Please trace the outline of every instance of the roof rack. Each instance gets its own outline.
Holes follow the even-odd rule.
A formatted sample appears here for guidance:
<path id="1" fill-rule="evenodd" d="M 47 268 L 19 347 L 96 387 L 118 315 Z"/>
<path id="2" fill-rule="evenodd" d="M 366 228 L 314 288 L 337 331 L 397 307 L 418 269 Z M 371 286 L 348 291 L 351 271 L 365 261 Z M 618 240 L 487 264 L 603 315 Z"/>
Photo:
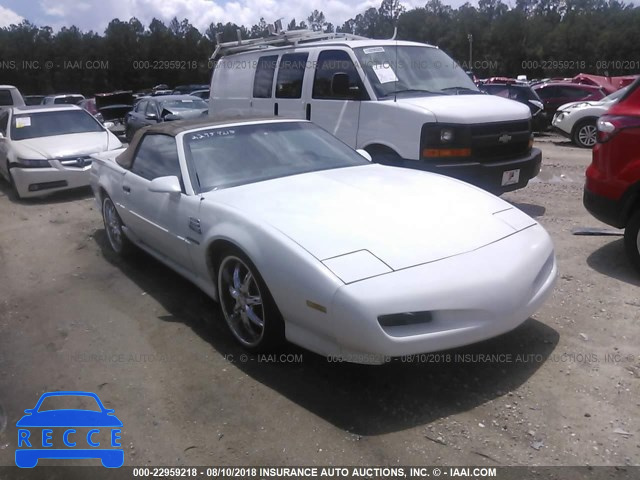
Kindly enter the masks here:
<path id="1" fill-rule="evenodd" d="M 362 40 L 367 38 L 347 33 L 339 33 L 315 31 L 306 29 L 302 30 L 281 31 L 281 26 L 279 21 L 273 25 L 269 25 L 270 36 L 256 39 L 243 40 L 239 28 L 237 31 L 238 40 L 230 42 L 221 42 L 221 34 L 217 32 L 216 37 L 217 45 L 211 57 L 211 60 L 230 54 L 262 49 L 272 46 L 296 46 L 301 43 L 335 39 L 350 40 Z"/>

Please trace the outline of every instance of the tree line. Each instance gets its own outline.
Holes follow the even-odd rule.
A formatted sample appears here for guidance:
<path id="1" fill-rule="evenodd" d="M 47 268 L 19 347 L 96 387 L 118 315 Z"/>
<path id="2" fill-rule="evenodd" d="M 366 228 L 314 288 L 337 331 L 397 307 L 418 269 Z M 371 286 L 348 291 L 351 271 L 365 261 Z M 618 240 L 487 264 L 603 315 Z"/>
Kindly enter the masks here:
<path id="1" fill-rule="evenodd" d="M 477 7 L 468 3 L 454 9 L 438 0 L 431 0 L 422 7 L 407 10 L 396 0 L 383 0 L 379 8 L 370 8 L 336 27 L 327 20 L 322 11 L 315 10 L 303 21 L 291 20 L 285 28 L 345 32 L 372 38 L 391 38 L 396 27 L 398 39 L 429 43 L 438 46 L 479 77 L 526 74 L 529 78 L 574 75 L 581 72 L 598 74 L 621 75 L 640 73 L 640 8 L 617 0 L 516 0 L 513 7 L 499 0 L 479 0 Z M 102 34 L 69 26 L 56 31 L 47 26 L 37 26 L 27 21 L 0 29 L 0 83 L 16 84 L 25 94 L 64 92 L 92 93 L 120 89 L 142 90 L 161 83 L 172 85 L 209 82 L 212 66 L 209 58 L 215 47 L 217 33 L 223 41 L 236 41 L 238 30 L 244 39 L 265 37 L 270 33 L 265 19 L 250 27 L 233 23 L 211 23 L 203 33 L 186 20 L 174 19 L 167 24 L 155 18 L 147 27 L 134 17 L 127 21 L 113 19 Z"/>

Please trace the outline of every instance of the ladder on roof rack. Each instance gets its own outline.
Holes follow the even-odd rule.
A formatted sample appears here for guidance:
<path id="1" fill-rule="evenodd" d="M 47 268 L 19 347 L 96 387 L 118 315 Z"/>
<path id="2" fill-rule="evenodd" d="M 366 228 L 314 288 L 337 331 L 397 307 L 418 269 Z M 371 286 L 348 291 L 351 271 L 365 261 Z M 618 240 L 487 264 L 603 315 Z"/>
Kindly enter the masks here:
<path id="1" fill-rule="evenodd" d="M 237 30 L 238 40 L 230 42 L 221 42 L 221 33 L 216 34 L 217 45 L 211 57 L 211 60 L 230 54 L 262 49 L 271 46 L 296 46 L 300 43 L 324 40 L 340 39 L 347 40 L 359 40 L 366 39 L 366 37 L 345 33 L 320 32 L 309 30 L 278 31 L 270 28 L 271 36 L 262 38 L 243 40 L 240 35 L 240 30 Z"/>

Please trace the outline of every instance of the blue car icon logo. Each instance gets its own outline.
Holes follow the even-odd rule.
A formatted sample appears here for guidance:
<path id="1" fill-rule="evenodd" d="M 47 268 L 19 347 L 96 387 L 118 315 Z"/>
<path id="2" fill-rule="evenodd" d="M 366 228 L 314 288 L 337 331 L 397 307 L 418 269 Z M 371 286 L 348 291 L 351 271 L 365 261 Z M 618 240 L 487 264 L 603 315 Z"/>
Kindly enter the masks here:
<path id="1" fill-rule="evenodd" d="M 64 392 L 49 392 L 42 395 L 34 408 L 25 410 L 26 415 L 17 422 L 18 432 L 18 447 L 15 453 L 16 466 L 23 468 L 34 468 L 40 459 L 100 459 L 105 468 L 120 468 L 124 462 L 124 452 L 120 444 L 122 423 L 114 414 L 114 410 L 105 408 L 97 395 L 90 392 L 66 391 Z M 88 403 L 96 409 L 77 408 L 71 409 L 62 408 L 48 409 L 42 403 L 50 404 L 54 400 L 71 401 Z"/>

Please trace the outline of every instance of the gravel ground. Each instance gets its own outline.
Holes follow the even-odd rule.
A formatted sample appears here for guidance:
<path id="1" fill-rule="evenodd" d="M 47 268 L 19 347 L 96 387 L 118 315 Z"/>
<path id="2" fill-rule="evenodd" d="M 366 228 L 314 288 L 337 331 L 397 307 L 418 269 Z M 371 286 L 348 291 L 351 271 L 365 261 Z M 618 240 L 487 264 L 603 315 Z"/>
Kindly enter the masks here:
<path id="1" fill-rule="evenodd" d="M 542 172 L 527 188 L 503 196 L 542 223 L 554 239 L 559 263 L 558 287 L 544 307 L 515 331 L 478 345 L 382 366 L 336 364 L 292 346 L 285 357 L 244 357 L 225 328 L 217 305 L 195 287 L 145 254 L 124 263 L 109 252 L 99 213 L 88 190 L 27 202 L 15 202 L 4 183 L 0 183 L 0 433 L 0 465 L 12 465 L 17 441 L 16 422 L 44 391 L 81 390 L 96 392 L 124 423 L 125 465 L 640 465 L 640 351 L 638 345 L 640 275 L 633 271 L 625 258 L 621 236 L 573 236 L 575 227 L 604 227 L 584 210 L 581 199 L 584 171 L 590 160 L 590 151 L 578 149 L 552 134 L 536 139 L 544 155 Z"/>

